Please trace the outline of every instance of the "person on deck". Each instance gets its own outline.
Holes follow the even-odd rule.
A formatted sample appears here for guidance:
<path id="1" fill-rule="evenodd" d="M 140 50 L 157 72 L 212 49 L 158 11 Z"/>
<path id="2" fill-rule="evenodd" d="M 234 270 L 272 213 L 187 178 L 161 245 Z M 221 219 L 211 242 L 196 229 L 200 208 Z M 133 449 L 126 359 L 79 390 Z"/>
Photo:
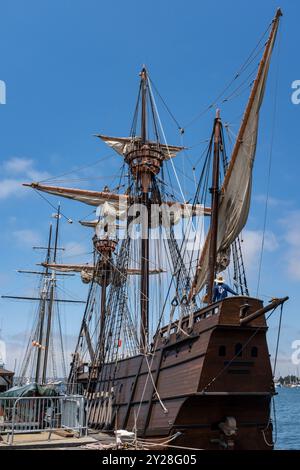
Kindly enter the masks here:
<path id="1" fill-rule="evenodd" d="M 239 295 L 235 291 L 230 288 L 224 281 L 224 279 L 222 276 L 218 276 L 215 280 L 215 284 L 213 290 L 213 302 L 216 302 L 224 299 L 228 296 L 228 292 L 234 295 Z"/>

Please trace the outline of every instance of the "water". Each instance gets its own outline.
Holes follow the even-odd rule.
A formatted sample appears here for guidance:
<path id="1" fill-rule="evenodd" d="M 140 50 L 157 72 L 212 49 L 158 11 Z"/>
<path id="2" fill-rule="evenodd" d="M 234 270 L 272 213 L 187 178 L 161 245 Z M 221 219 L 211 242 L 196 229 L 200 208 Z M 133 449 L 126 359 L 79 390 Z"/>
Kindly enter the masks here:
<path id="1" fill-rule="evenodd" d="M 300 450 L 300 388 L 275 388 L 278 393 L 275 398 L 275 403 L 277 426 L 277 439 L 275 449 L 290 450 Z M 274 439 L 276 438 L 275 429 L 275 422 L 274 425 Z"/>

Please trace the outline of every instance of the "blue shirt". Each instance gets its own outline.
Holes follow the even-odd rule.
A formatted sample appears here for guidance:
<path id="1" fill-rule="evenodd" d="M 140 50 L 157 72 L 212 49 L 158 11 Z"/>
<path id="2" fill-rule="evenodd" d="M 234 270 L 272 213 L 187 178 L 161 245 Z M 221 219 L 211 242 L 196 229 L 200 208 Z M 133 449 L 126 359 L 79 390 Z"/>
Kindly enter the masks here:
<path id="1" fill-rule="evenodd" d="M 213 290 L 213 302 L 219 301 L 224 299 L 228 296 L 228 292 L 232 293 L 233 295 L 237 295 L 237 293 L 230 288 L 227 284 L 223 283 L 215 283 Z"/>

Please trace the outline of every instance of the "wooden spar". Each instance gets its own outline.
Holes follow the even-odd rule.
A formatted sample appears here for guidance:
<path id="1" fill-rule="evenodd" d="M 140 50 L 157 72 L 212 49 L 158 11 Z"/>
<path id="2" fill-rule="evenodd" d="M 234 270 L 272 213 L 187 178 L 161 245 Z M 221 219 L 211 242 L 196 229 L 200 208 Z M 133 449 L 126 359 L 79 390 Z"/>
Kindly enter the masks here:
<path id="1" fill-rule="evenodd" d="M 31 183 L 23 183 L 23 186 L 29 187 L 46 192 L 55 191 L 59 196 L 60 192 L 63 197 L 72 198 L 72 196 L 81 195 L 83 196 L 103 198 L 105 200 L 119 201 L 128 199 L 128 195 L 121 195 L 113 193 L 102 191 L 103 192 L 81 189 L 67 188 L 63 187 L 43 185 L 36 182 Z M 99 205 L 96 202 L 95 205 Z"/>
<path id="2" fill-rule="evenodd" d="M 51 274 L 50 273 L 46 274 L 46 272 L 39 271 L 21 270 L 17 270 L 18 273 L 27 274 L 31 274 L 43 276 L 51 276 Z M 62 273 L 57 273 L 58 276 L 73 276 L 76 274 Z M 46 267 L 47 265 L 47 263 L 40 263 L 37 265 L 42 265 Z"/>
<path id="3" fill-rule="evenodd" d="M 103 191 L 101 192 L 88 190 L 45 185 L 37 183 L 24 183 L 23 186 L 30 187 L 37 190 L 69 199 L 73 199 L 86 204 L 94 206 L 99 206 L 101 203 L 100 199 L 102 199 L 102 203 L 107 202 L 126 204 L 139 203 L 138 199 L 126 194 L 119 194 Z M 163 204 L 171 207 L 175 206 L 179 208 L 183 211 L 187 209 L 190 214 L 194 216 L 200 215 L 209 216 L 211 215 L 211 209 L 197 204 L 194 205 L 171 201 L 163 201 Z M 99 221 L 98 219 L 94 221 L 78 221 L 85 226 L 96 226 Z M 47 249 L 47 247 L 34 247 L 34 249 Z M 79 197 L 88 198 L 84 201 L 79 199 Z M 57 248 L 57 250 L 62 249 L 64 248 Z"/>
<path id="4" fill-rule="evenodd" d="M 52 324 L 53 302 L 54 298 L 55 280 L 55 274 L 53 271 L 52 275 L 50 289 L 50 300 L 48 304 L 48 316 L 47 320 L 46 339 L 45 345 L 44 358 L 42 378 L 42 383 L 46 383 L 48 361 L 49 349 L 51 330 Z M 58 205 L 58 209 L 57 214 L 55 238 L 54 247 L 53 261 L 55 264 L 57 255 L 58 237 L 59 226 L 60 214 L 60 205 Z"/>
<path id="5" fill-rule="evenodd" d="M 148 215 L 149 205 L 149 198 L 148 196 L 150 179 L 151 177 L 146 171 L 140 174 L 141 181 L 142 195 L 142 203 L 145 209 L 142 219 L 141 240 L 141 296 L 140 294 L 141 312 L 140 339 L 140 346 L 141 352 L 146 352 L 148 343 L 149 301 L 149 219 Z M 141 137 L 142 145 L 146 144 L 147 135 L 146 126 L 147 111 L 146 107 L 147 91 L 147 76 L 145 68 L 143 68 L 141 73 L 142 87 L 142 101 L 141 124 Z"/>
<path id="6" fill-rule="evenodd" d="M 259 65 L 257 75 L 251 90 L 249 98 L 235 144 L 226 174 L 222 186 L 221 193 L 225 192 L 230 179 L 230 176 L 233 170 L 240 146 L 243 141 L 243 137 L 253 104 L 264 69 L 265 64 L 269 54 L 272 44 L 277 32 L 280 17 L 282 16 L 282 11 L 278 9 L 272 23 L 272 26 L 269 37 L 267 41 L 263 55 Z M 209 230 L 200 256 L 198 260 L 197 267 L 194 279 L 193 278 L 192 288 L 189 294 L 189 299 L 197 293 L 196 290 L 198 277 L 198 273 L 201 271 L 206 252 L 209 248 L 210 232 Z"/>
<path id="7" fill-rule="evenodd" d="M 48 266 L 49 268 L 57 271 L 64 270 L 64 269 L 69 271 L 80 272 L 83 270 L 93 272 L 97 269 L 95 265 L 83 264 L 65 264 L 41 263 L 42 266 Z M 140 269 L 131 268 L 127 268 L 126 270 L 126 274 L 129 275 L 138 275 L 142 274 Z M 155 269 L 149 270 L 149 274 L 152 275 L 164 273 L 166 272 L 166 270 L 159 268 Z M 72 275 L 74 274 L 63 274 L 65 275 Z M 112 266 L 112 269 L 114 269 L 114 266 Z M 61 272 L 60 275 L 63 275 Z M 121 272 L 124 275 L 123 273 Z"/>
<path id="8" fill-rule="evenodd" d="M 220 113 L 217 109 L 214 127 L 214 156 L 213 160 L 212 183 L 212 187 L 210 188 L 211 194 L 211 203 L 212 211 L 210 229 L 209 261 L 209 269 L 207 293 L 208 299 L 208 303 L 212 303 L 214 281 L 216 269 L 217 247 L 218 223 L 219 197 L 219 171 L 220 159 L 219 155 L 220 149 Z"/>
<path id="9" fill-rule="evenodd" d="M 19 296 L 15 296 L 1 295 L 1 298 L 9 299 L 22 300 L 35 301 L 39 301 L 43 300 L 43 297 L 33 297 Z M 82 301 L 63 299 L 53 299 L 53 302 L 66 303 L 76 303 L 85 304 L 86 302 L 87 301 Z M 45 300 L 50 302 L 50 298 L 46 298 Z"/>
<path id="10" fill-rule="evenodd" d="M 240 325 L 243 326 L 247 324 L 253 320 L 259 317 L 277 307 L 287 301 L 289 298 L 287 295 L 286 297 L 277 299 L 273 299 L 270 303 L 270 304 L 265 307 L 261 309 L 260 309 L 253 313 L 240 319 Z"/>
<path id="11" fill-rule="evenodd" d="M 39 332 L 38 341 L 39 345 L 43 345 L 44 325 L 45 310 L 46 304 L 46 299 L 44 294 L 41 304 L 41 307 L 39 317 L 39 324 L 40 322 L 39 328 Z M 40 347 L 38 349 L 37 356 L 36 369 L 35 378 L 35 382 L 39 384 L 40 373 L 41 357 L 41 353 L 42 351 Z M 50 224 L 49 233 L 48 245 L 48 249 L 46 258 L 46 262 L 49 263 L 50 259 L 50 255 L 51 251 L 50 251 L 52 235 L 52 224 Z M 47 267 L 45 269 L 45 275 L 47 276 L 49 271 Z M 46 278 L 44 281 L 45 288 L 48 282 L 48 279 Z M 48 292 L 44 292 L 45 295 Z"/>

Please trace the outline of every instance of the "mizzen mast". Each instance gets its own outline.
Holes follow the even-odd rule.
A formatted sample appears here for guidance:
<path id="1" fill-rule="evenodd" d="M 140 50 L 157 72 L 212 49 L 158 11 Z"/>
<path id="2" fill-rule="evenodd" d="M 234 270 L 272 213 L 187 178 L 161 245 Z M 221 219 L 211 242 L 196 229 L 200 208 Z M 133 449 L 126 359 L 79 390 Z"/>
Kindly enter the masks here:
<path id="1" fill-rule="evenodd" d="M 220 188 L 219 187 L 220 159 L 220 144 L 221 140 L 220 136 L 221 132 L 220 115 L 220 111 L 217 109 L 214 125 L 214 153 L 213 158 L 212 181 L 212 187 L 210 188 L 211 196 L 211 205 L 212 211 L 211 215 L 210 234 L 209 257 L 209 270 L 207 291 L 208 301 L 210 303 L 212 302 L 213 294 L 213 288 L 216 268 L 217 250 L 218 223 L 219 201 Z"/>

